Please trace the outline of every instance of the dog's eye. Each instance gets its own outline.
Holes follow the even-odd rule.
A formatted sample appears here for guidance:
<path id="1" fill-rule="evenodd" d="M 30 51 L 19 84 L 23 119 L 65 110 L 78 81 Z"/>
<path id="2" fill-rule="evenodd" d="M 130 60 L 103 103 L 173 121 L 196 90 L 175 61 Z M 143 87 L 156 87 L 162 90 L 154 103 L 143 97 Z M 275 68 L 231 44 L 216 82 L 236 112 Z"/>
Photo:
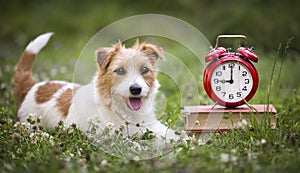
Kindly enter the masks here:
<path id="1" fill-rule="evenodd" d="M 144 74 L 148 73 L 149 72 L 149 68 L 145 67 L 142 67 L 141 69 L 141 73 Z"/>
<path id="2" fill-rule="evenodd" d="M 124 68 L 122 67 L 117 69 L 113 72 L 115 72 L 119 75 L 124 75 L 126 72 Z"/>

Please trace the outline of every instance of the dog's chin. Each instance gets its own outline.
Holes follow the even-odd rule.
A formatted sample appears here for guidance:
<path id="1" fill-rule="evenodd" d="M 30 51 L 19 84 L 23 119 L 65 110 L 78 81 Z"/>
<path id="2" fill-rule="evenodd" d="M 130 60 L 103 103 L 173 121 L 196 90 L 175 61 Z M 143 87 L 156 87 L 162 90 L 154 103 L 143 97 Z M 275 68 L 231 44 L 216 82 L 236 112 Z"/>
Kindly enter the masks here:
<path id="1" fill-rule="evenodd" d="M 134 111 L 139 111 L 141 109 L 143 102 L 143 101 L 142 97 L 131 97 L 127 98 L 127 104 L 128 108 Z"/>

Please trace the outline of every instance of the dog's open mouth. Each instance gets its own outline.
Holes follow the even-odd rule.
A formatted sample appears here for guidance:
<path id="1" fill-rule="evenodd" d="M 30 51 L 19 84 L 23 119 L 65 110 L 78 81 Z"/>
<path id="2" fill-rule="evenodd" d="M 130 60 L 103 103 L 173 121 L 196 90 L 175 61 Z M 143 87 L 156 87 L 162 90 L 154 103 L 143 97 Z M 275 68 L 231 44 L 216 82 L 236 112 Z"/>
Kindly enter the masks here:
<path id="1" fill-rule="evenodd" d="M 136 111 L 140 109 L 142 105 L 142 98 L 130 98 L 128 99 L 128 103 L 127 103 L 129 108 Z"/>

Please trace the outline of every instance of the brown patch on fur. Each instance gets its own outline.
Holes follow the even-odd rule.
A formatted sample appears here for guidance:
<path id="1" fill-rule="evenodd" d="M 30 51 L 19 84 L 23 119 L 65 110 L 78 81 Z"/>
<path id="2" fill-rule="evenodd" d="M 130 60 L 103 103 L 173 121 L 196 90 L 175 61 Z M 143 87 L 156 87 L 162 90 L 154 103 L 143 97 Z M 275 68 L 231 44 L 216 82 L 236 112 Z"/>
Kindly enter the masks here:
<path id="1" fill-rule="evenodd" d="M 48 82 L 43 85 L 39 86 L 35 94 L 35 101 L 39 104 L 44 103 L 48 101 L 52 98 L 54 93 L 58 91 L 64 84 L 52 82 Z"/>
<path id="2" fill-rule="evenodd" d="M 151 88 L 155 85 L 154 84 L 156 77 L 156 65 L 157 59 L 156 59 L 152 57 L 142 57 L 142 60 L 141 57 L 139 57 L 134 61 L 137 62 L 136 65 L 140 72 L 140 73 L 144 79 L 144 80 L 150 89 Z M 143 67 L 145 67 L 149 69 L 150 70 L 146 73 L 143 73 L 142 70 Z"/>
<path id="3" fill-rule="evenodd" d="M 110 64 L 112 60 L 115 55 L 115 52 L 109 52 L 106 56 L 106 58 L 105 56 L 101 62 L 100 62 L 99 66 L 102 70 L 106 70 Z"/>
<path id="4" fill-rule="evenodd" d="M 132 46 L 133 49 L 136 49 L 141 51 L 145 53 L 147 56 L 156 58 L 157 59 L 159 58 L 164 59 L 163 49 L 161 47 L 151 44 L 145 43 L 145 42 L 140 44 L 138 39 L 137 38 L 135 45 Z"/>
<path id="5" fill-rule="evenodd" d="M 73 89 L 74 91 L 78 88 L 70 89 L 72 88 L 69 88 L 63 92 L 56 101 L 56 106 L 58 109 L 62 114 L 62 118 L 65 119 L 67 117 L 73 96 Z"/>
<path id="6" fill-rule="evenodd" d="M 110 64 L 113 58 L 116 54 L 122 47 L 122 45 L 120 41 L 118 43 L 114 45 L 112 49 L 108 48 L 101 48 L 96 51 L 96 56 L 97 62 L 99 66 L 102 70 L 106 70 Z"/>
<path id="7" fill-rule="evenodd" d="M 153 87 L 156 77 L 156 73 L 154 71 L 150 70 L 149 72 L 143 75 L 143 77 L 147 85 L 151 88 Z"/>
<path id="8" fill-rule="evenodd" d="M 112 73 L 108 71 L 98 70 L 97 75 L 97 87 L 98 93 L 104 100 L 108 100 L 112 99 L 112 95 L 111 90 L 112 87 L 113 73 Z M 110 109 L 112 104 L 112 103 L 110 102 L 112 101 L 106 103 L 108 104 L 104 105 Z"/>
<path id="9" fill-rule="evenodd" d="M 119 42 L 115 44 L 111 50 L 107 52 L 107 53 L 103 58 L 99 58 L 99 54 L 103 56 L 103 52 L 101 52 L 102 49 L 102 51 L 106 48 L 99 49 L 96 53 L 98 63 L 99 67 L 96 76 L 97 74 L 97 81 L 96 85 L 98 94 L 105 100 L 106 100 L 105 106 L 109 108 L 110 109 L 112 105 L 112 100 L 111 102 L 112 96 L 112 90 L 113 84 L 115 81 L 113 82 L 114 74 L 114 70 L 111 66 L 115 65 L 114 61 L 118 58 L 116 57 L 118 50 L 119 52 L 121 48 L 122 50 L 123 45 Z M 101 61 L 98 60 L 101 59 Z"/>
<path id="10" fill-rule="evenodd" d="M 14 82 L 13 86 L 15 95 L 16 95 L 17 101 L 17 109 L 19 110 L 20 107 L 26 96 L 28 92 L 32 87 L 35 83 L 35 82 L 32 77 L 32 65 L 36 55 L 33 53 L 28 51 L 24 51 L 18 63 L 14 78 Z"/>

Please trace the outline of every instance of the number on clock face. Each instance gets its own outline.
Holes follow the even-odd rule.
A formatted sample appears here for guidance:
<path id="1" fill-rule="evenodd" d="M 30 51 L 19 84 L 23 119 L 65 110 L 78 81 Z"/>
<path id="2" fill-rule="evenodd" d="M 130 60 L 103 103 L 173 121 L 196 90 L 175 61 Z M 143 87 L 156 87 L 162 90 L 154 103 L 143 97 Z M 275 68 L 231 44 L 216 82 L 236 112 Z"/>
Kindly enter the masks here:
<path id="1" fill-rule="evenodd" d="M 240 101 L 244 99 L 250 93 L 253 86 L 253 79 L 250 72 L 249 71 L 243 64 L 233 61 L 227 61 L 217 66 L 213 72 L 211 79 L 211 86 L 213 91 L 217 97 L 226 102 L 231 102 L 231 103 Z"/>

